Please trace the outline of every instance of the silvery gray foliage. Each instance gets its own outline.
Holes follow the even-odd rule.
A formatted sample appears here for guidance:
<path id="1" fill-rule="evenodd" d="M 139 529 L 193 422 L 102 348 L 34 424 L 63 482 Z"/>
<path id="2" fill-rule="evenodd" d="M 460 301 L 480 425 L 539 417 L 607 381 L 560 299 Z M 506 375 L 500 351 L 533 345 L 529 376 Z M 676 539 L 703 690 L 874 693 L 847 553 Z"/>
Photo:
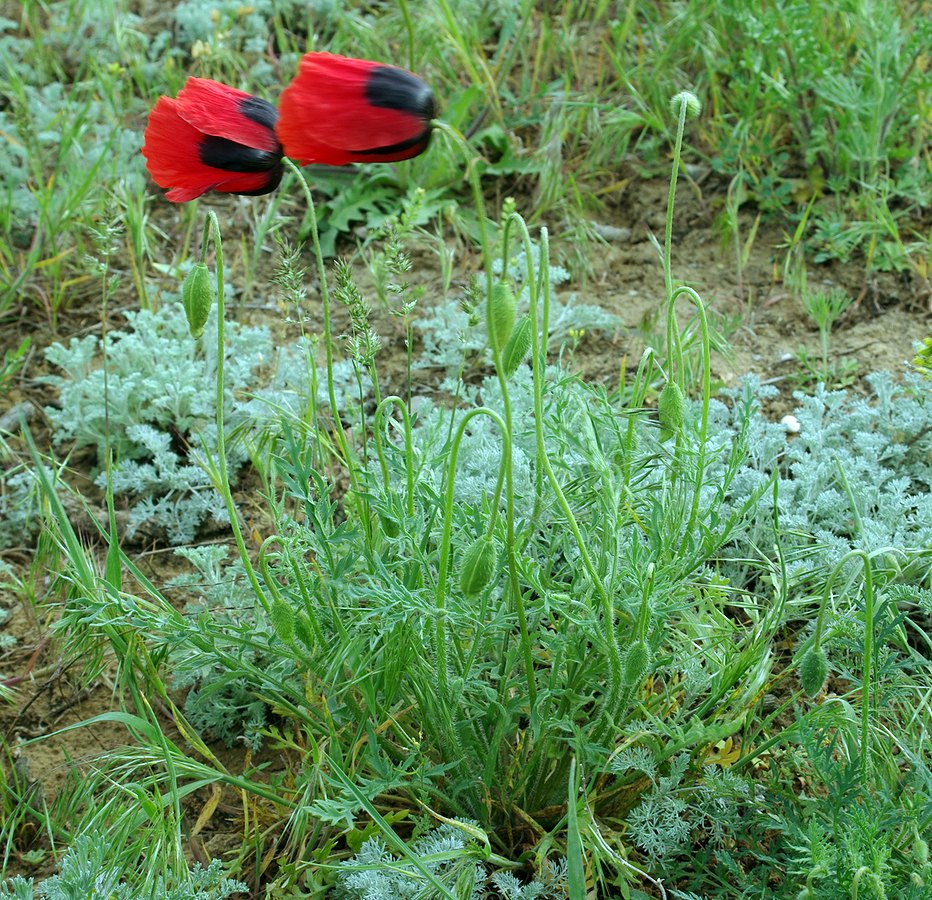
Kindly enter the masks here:
<path id="1" fill-rule="evenodd" d="M 397 858 L 388 850 L 381 837 L 370 837 L 362 846 L 359 852 L 350 860 L 340 863 L 337 896 L 349 900 L 412 900 L 423 896 L 424 885 L 422 873 L 405 857 Z M 463 831 L 450 825 L 442 825 L 411 844 L 410 849 L 427 871 L 448 887 L 460 884 L 462 876 L 472 881 L 471 899 L 481 900 L 486 875 L 482 866 L 476 863 L 469 848 L 471 842 Z"/>
<path id="2" fill-rule="evenodd" d="M 704 766 L 701 779 L 684 786 L 683 781 L 690 763 L 689 753 L 682 753 L 671 759 L 669 774 L 657 777 L 656 764 L 640 751 L 638 747 L 616 758 L 611 769 L 621 775 L 631 770 L 648 775 L 654 784 L 629 815 L 627 821 L 630 838 L 654 860 L 681 850 L 694 832 L 701 834 L 704 840 L 722 847 L 729 837 L 739 832 L 741 818 L 753 809 L 760 800 L 752 783 L 716 766 Z"/>
<path id="3" fill-rule="evenodd" d="M 216 347 L 208 338 L 199 344 L 190 335 L 183 310 L 179 302 L 166 302 L 159 311 L 126 312 L 127 328 L 107 333 L 105 375 L 101 342 L 97 337 L 72 338 L 67 346 L 57 343 L 46 349 L 46 358 L 64 374 L 46 376 L 42 381 L 58 389 L 59 405 L 46 407 L 56 445 L 93 446 L 101 469 L 96 483 L 106 487 L 104 464 L 108 449 L 113 453 L 112 482 L 114 494 L 130 498 L 129 536 L 144 524 L 163 529 L 172 543 L 190 542 L 199 526 L 208 519 L 221 523 L 228 521 L 226 508 L 201 464 L 216 457 L 215 401 Z M 271 358 L 272 344 L 268 329 L 227 324 L 227 350 L 225 358 L 225 422 L 228 434 L 228 458 L 231 480 L 247 457 L 245 447 L 229 438 L 246 423 L 255 424 L 256 410 L 246 411 L 242 393 L 258 385 L 258 369 Z M 213 312 L 207 333 L 217 327 Z"/>
<path id="4" fill-rule="evenodd" d="M 18 471 L 10 475 L 0 472 L 0 549 L 16 546 L 35 531 L 38 523 L 38 504 L 34 475 L 29 471 Z"/>
<path id="5" fill-rule="evenodd" d="M 243 740 L 254 750 L 258 750 L 262 742 L 262 729 L 267 725 L 267 707 L 250 686 L 248 677 L 231 671 L 214 656 L 185 641 L 172 646 L 172 686 L 178 690 L 187 689 L 184 702 L 185 716 L 196 729 L 209 731 L 229 747 Z M 166 587 L 182 593 L 187 601 L 184 608 L 185 617 L 196 627 L 200 616 L 210 616 L 229 636 L 222 649 L 247 663 L 271 669 L 275 663 L 261 656 L 252 644 L 245 645 L 235 637 L 245 626 L 253 637 L 263 633 L 268 624 L 254 616 L 255 597 L 250 589 L 239 560 L 226 564 L 230 549 L 221 545 L 202 545 L 197 547 L 181 547 L 174 552 L 192 564 L 196 572 L 175 576 L 166 583 Z"/>
<path id="6" fill-rule="evenodd" d="M 724 507 L 733 509 L 776 474 L 778 480 L 777 507 L 781 542 L 791 582 L 807 578 L 809 573 L 829 570 L 850 550 L 857 547 L 869 552 L 888 546 L 914 550 L 932 544 L 932 398 L 928 383 L 911 374 L 897 383 L 888 372 L 868 375 L 869 397 L 846 391 L 828 391 L 820 384 L 812 395 L 795 392 L 800 433 L 789 436 L 781 425 L 761 415 L 759 406 L 773 391 L 751 379 L 731 394 L 733 405 L 714 404 L 712 432 L 726 437 L 734 434 L 738 407 L 750 403 L 754 408 L 746 445 L 747 459 L 733 481 Z M 769 550 L 775 542 L 773 492 L 767 489 L 760 499 L 747 536 L 731 555 L 744 555 L 749 544 Z"/>
<path id="7" fill-rule="evenodd" d="M 546 861 L 538 877 L 527 884 L 522 884 L 513 874 L 506 872 L 489 873 L 475 858 L 476 847 L 464 831 L 446 823 L 409 844 L 410 851 L 430 873 L 459 896 L 476 900 L 488 896 L 488 889 L 494 886 L 506 900 L 564 900 L 568 895 L 568 874 L 565 860 Z M 355 857 L 339 864 L 338 892 L 335 896 L 348 900 L 404 900 L 425 897 L 423 875 L 406 856 L 397 857 L 389 850 L 381 837 L 371 837 L 362 846 Z M 471 886 L 469 895 L 463 892 Z"/>
<path id="8" fill-rule="evenodd" d="M 242 412 L 254 420 L 274 427 L 274 420 L 281 416 L 292 419 L 305 417 L 312 385 L 316 385 L 315 396 L 318 406 L 329 407 L 330 400 L 325 365 L 315 362 L 315 344 L 304 336 L 293 343 L 277 348 L 271 378 L 265 385 L 252 391 L 249 397 L 243 399 Z M 349 360 L 336 360 L 333 365 L 334 391 L 338 409 L 344 413 L 359 405 L 360 391 L 353 362 Z M 362 400 L 372 398 L 373 386 L 367 373 L 361 373 Z"/>
<path id="9" fill-rule="evenodd" d="M 471 327 L 469 315 L 456 305 L 441 302 L 414 320 L 414 326 L 421 334 L 422 352 L 414 364 L 414 369 L 443 369 L 449 376 L 458 372 L 465 355 L 482 354 L 488 364 L 492 361 L 486 334 L 484 309 L 475 310 L 480 322 Z M 621 319 L 596 305 L 579 302 L 579 295 L 573 291 L 561 300 L 552 295 L 548 334 L 550 343 L 558 346 L 568 338 L 570 331 L 614 331 L 621 326 Z M 527 273 L 526 255 L 522 246 L 511 258 L 505 273 L 520 289 L 516 298 L 516 316 L 520 317 L 528 310 L 529 294 L 526 283 Z M 571 274 L 560 265 L 551 265 L 547 273 L 552 288 L 570 281 Z M 540 246 L 532 242 L 531 251 L 534 272 L 539 272 Z M 503 274 L 502 260 L 496 257 L 492 263 L 493 274 L 497 277 Z"/>
<path id="10" fill-rule="evenodd" d="M 60 861 L 59 873 L 37 883 L 18 876 L 0 884 L 0 900 L 74 900 L 78 898 L 107 898 L 111 900 L 135 900 L 142 896 L 159 897 L 168 900 L 225 900 L 232 894 L 248 890 L 247 885 L 224 876 L 220 860 L 213 859 L 205 869 L 199 862 L 173 885 L 160 876 L 157 884 L 146 890 L 143 886 L 127 880 L 128 874 L 121 865 L 107 859 L 112 847 L 107 841 L 95 835 L 79 835 Z"/>

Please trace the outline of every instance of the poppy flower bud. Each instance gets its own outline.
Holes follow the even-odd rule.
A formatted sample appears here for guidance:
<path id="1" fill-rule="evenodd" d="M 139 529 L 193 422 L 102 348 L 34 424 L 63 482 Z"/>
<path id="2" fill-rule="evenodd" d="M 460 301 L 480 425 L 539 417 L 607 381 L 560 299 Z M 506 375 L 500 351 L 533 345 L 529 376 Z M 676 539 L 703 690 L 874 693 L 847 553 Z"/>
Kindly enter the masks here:
<path id="1" fill-rule="evenodd" d="M 504 349 L 513 332 L 515 320 L 516 303 L 513 291 L 506 282 L 497 282 L 492 289 L 489 328 L 491 332 L 489 338 L 494 347 L 500 352 Z"/>
<path id="2" fill-rule="evenodd" d="M 403 69 L 371 61 L 355 59 L 324 52 L 307 53 L 301 60 L 298 74 L 281 96 L 276 131 L 286 154 L 303 164 L 345 165 L 353 163 L 398 161 L 416 156 L 427 148 L 431 136 L 430 120 L 436 116 L 436 103 L 431 89 L 417 76 Z"/>
<path id="3" fill-rule="evenodd" d="M 182 286 L 182 300 L 191 336 L 197 339 L 202 336 L 214 301 L 215 289 L 207 266 L 203 263 L 196 262 L 186 276 Z"/>
<path id="4" fill-rule="evenodd" d="M 292 608 L 285 600 L 275 599 L 270 609 L 270 620 L 277 637 L 285 643 L 291 643 L 295 635 L 295 616 Z"/>
<path id="5" fill-rule="evenodd" d="M 493 575 L 498 555 L 492 538 L 487 535 L 483 535 L 467 548 L 463 556 L 460 571 L 460 587 L 465 597 L 472 597 L 478 595 L 487 586 Z"/>
<path id="6" fill-rule="evenodd" d="M 661 428 L 660 434 L 661 440 L 665 440 L 680 430 L 685 422 L 685 400 L 682 390 L 676 382 L 667 381 L 658 399 L 658 412 Z"/>
<path id="7" fill-rule="evenodd" d="M 270 192 L 280 184 L 283 171 L 281 146 L 275 132 L 277 113 L 274 107 L 264 100 L 211 80 L 190 77 L 176 99 L 161 96 L 149 116 L 142 152 L 149 172 L 160 187 L 169 189 L 166 198 L 173 202 L 186 202 L 212 190 L 233 194 L 256 195 Z"/>
<path id="8" fill-rule="evenodd" d="M 701 104 L 697 96 L 693 93 L 689 91 L 682 91 L 671 98 L 670 104 L 671 110 L 674 114 L 678 114 L 683 104 L 685 104 L 687 117 L 694 118 L 698 117 L 701 112 Z"/>
<path id="9" fill-rule="evenodd" d="M 828 674 L 828 661 L 825 651 L 820 647 L 812 647 L 804 654 L 799 667 L 799 678 L 801 686 L 808 696 L 815 697 L 824 687 Z"/>
<path id="10" fill-rule="evenodd" d="M 515 373 L 530 351 L 531 343 L 531 324 L 529 315 L 525 315 L 515 325 L 503 352 L 503 367 L 506 377 L 511 377 Z"/>
<path id="11" fill-rule="evenodd" d="M 629 687 L 633 687 L 639 683 L 647 671 L 651 663 L 652 659 L 650 648 L 643 639 L 633 643 L 625 656 L 623 678 L 624 684 Z"/>
<path id="12" fill-rule="evenodd" d="M 295 636 L 309 649 L 313 649 L 315 644 L 313 629 L 310 617 L 305 610 L 300 610 L 294 620 L 294 628 Z"/>

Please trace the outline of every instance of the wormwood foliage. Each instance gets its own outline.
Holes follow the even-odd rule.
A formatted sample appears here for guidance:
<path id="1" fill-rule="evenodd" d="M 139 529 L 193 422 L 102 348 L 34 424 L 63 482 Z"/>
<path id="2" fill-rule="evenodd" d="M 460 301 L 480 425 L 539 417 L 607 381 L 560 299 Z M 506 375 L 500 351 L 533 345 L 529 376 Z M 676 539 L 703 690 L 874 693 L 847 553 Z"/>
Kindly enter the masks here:
<path id="1" fill-rule="evenodd" d="M 105 349 L 97 337 L 72 338 L 68 346 L 56 343 L 46 350 L 46 358 L 65 374 L 47 376 L 42 380 L 59 390 L 59 405 L 46 407 L 57 446 L 67 442 L 75 448 L 90 446 L 97 451 L 100 487 L 107 486 L 106 453 L 112 453 L 113 467 L 110 476 L 114 495 L 130 497 L 129 536 L 145 524 L 164 529 L 172 542 L 191 541 L 199 524 L 209 518 L 220 523 L 227 520 L 226 510 L 199 458 L 212 459 L 216 445 L 213 386 L 216 361 L 208 347 L 202 354 L 189 334 L 181 305 L 169 301 L 158 311 L 127 312 L 128 329 L 108 332 Z M 231 429 L 242 422 L 236 395 L 256 383 L 256 367 L 271 355 L 271 341 L 266 329 L 232 326 L 227 354 L 229 421 Z M 234 457 L 234 472 L 247 455 L 240 447 Z"/>
<path id="2" fill-rule="evenodd" d="M 139 897 L 138 888 L 125 883 L 121 869 L 107 864 L 106 858 L 108 849 L 106 839 L 98 835 L 80 835 L 61 860 L 60 872 L 35 884 L 33 880 L 16 876 L 6 884 L 0 884 L 0 897 L 4 900 L 71 900 L 78 897 L 105 897 L 109 900 L 134 900 Z M 155 885 L 153 895 L 166 900 L 224 900 L 248 888 L 245 884 L 224 876 L 220 860 L 212 860 L 206 868 L 196 862 L 186 877 L 180 878 L 173 884 L 166 883 L 164 879 Z"/>

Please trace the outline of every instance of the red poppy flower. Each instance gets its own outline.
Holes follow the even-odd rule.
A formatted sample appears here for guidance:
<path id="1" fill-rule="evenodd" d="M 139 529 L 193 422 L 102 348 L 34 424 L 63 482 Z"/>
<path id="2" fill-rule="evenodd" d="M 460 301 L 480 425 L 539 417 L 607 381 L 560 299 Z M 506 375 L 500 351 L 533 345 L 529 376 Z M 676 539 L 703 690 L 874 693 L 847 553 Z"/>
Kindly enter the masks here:
<path id="1" fill-rule="evenodd" d="M 255 195 L 267 193 L 277 188 L 282 176 L 282 149 L 275 132 L 277 112 L 272 105 L 261 99 L 214 81 L 190 77 L 176 99 L 161 96 L 150 114 L 142 152 L 147 161 L 147 169 L 160 187 L 169 189 L 166 198 L 174 202 L 190 201 L 211 190 L 237 194 Z"/>
<path id="2" fill-rule="evenodd" d="M 402 68 L 321 52 L 306 54 L 301 61 L 298 75 L 282 94 L 276 131 L 286 154 L 304 165 L 312 163 L 339 165 L 361 162 L 389 162 L 415 157 L 427 148 L 431 136 L 430 121 L 437 113 L 433 91 L 419 78 Z"/>

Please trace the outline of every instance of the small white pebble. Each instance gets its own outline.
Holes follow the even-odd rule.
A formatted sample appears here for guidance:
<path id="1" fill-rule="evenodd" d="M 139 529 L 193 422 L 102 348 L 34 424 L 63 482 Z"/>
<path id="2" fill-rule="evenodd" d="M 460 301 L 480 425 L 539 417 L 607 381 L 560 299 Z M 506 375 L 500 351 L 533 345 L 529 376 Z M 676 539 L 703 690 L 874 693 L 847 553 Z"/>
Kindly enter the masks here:
<path id="1" fill-rule="evenodd" d="M 787 434 L 797 434 L 800 432 L 801 428 L 799 421 L 794 415 L 786 415 L 779 421 Z"/>

